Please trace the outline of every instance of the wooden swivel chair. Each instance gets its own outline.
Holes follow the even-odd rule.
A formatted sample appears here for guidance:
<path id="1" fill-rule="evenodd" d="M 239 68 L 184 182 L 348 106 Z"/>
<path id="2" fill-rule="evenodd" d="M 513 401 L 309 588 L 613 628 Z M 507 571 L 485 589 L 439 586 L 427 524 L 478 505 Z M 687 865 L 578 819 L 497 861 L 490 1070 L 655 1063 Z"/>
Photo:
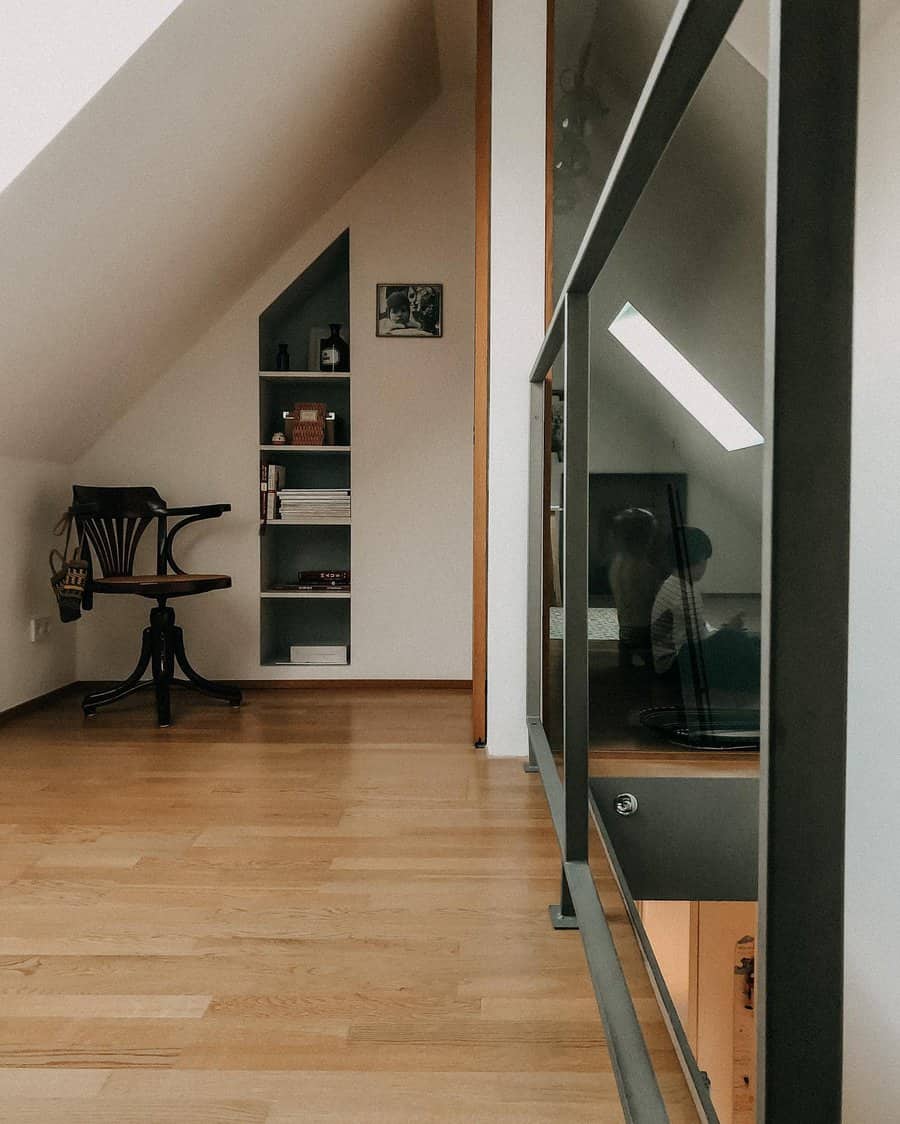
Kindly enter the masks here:
<path id="1" fill-rule="evenodd" d="M 177 533 L 188 524 L 204 519 L 219 517 L 231 509 L 229 504 L 169 509 L 156 490 L 150 487 L 95 487 L 74 485 L 72 511 L 81 544 L 91 561 L 92 574 L 88 589 L 88 600 L 95 594 L 134 594 L 155 600 L 148 627 L 144 629 L 140 657 L 132 673 L 117 686 L 87 694 L 81 703 L 86 716 L 93 717 L 98 709 L 143 688 L 154 686 L 159 727 L 169 726 L 171 721 L 170 688 L 177 684 L 229 702 L 234 708 L 241 705 L 242 695 L 238 688 L 208 681 L 195 671 L 185 655 L 182 629 L 176 625 L 174 610 L 166 603 L 171 599 L 231 587 L 231 576 L 215 574 L 186 574 L 175 562 L 171 546 Z M 136 576 L 133 572 L 138 545 L 146 528 L 156 520 L 156 574 Z M 142 680 L 149 666 L 152 670 L 152 679 Z M 170 530 L 168 524 L 169 518 L 180 518 Z M 176 665 L 186 678 L 175 678 Z"/>

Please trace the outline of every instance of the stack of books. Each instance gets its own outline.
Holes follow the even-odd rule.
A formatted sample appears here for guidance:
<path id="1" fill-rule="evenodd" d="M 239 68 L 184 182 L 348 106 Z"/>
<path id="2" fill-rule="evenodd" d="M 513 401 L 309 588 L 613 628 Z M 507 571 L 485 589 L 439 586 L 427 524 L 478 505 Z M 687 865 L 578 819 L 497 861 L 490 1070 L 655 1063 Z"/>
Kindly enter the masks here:
<path id="1" fill-rule="evenodd" d="M 260 519 L 264 523 L 274 520 L 277 514 L 277 495 L 279 490 L 285 486 L 286 470 L 284 466 L 279 464 L 265 464 L 261 464 L 260 482 Z"/>
<path id="2" fill-rule="evenodd" d="M 298 589 L 302 591 L 324 591 L 328 590 L 350 592 L 350 570 L 324 570 L 301 570 L 298 574 Z"/>
<path id="3" fill-rule="evenodd" d="M 350 517 L 350 489 L 289 489 L 283 488 L 278 492 L 280 519 L 284 522 L 329 524 L 347 522 Z"/>

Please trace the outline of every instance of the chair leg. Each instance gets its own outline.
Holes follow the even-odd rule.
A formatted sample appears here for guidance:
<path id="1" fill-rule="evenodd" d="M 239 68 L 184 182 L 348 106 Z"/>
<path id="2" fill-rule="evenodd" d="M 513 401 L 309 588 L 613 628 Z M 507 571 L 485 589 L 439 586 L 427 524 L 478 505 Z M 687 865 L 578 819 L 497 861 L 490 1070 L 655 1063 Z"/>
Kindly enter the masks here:
<path id="1" fill-rule="evenodd" d="M 136 691 L 150 685 L 142 680 L 151 661 L 152 651 L 151 628 L 143 629 L 141 653 L 137 665 L 129 676 L 122 682 L 111 688 L 90 693 L 82 699 L 82 707 L 86 717 L 94 716 L 98 708 L 119 700 Z"/>
<path id="2" fill-rule="evenodd" d="M 242 700 L 242 693 L 239 688 L 210 681 L 201 676 L 191 665 L 186 655 L 183 638 L 183 630 L 176 626 L 173 630 L 175 660 L 186 677 L 188 686 L 212 697 L 228 701 L 232 707 L 240 707 Z"/>
<path id="3" fill-rule="evenodd" d="M 209 681 L 197 673 L 189 662 L 185 653 L 182 629 L 175 624 L 175 611 L 162 602 L 150 612 L 150 625 L 143 630 L 141 654 L 137 665 L 128 678 L 116 686 L 89 694 L 83 699 L 82 706 L 86 716 L 92 717 L 98 708 L 119 700 L 138 690 L 152 686 L 155 692 L 158 726 L 167 728 L 171 723 L 171 688 L 173 684 L 190 688 L 230 703 L 232 707 L 240 707 L 242 700 L 241 689 Z M 184 672 L 185 680 L 175 678 L 176 665 Z M 150 665 L 153 677 L 148 680 L 142 679 Z"/>
<path id="4" fill-rule="evenodd" d="M 153 677 L 155 689 L 158 725 L 163 728 L 168 727 L 171 723 L 170 687 L 174 677 L 174 665 L 172 645 L 172 634 L 174 630 L 174 611 L 170 608 L 162 606 L 151 611 L 152 652 Z"/>

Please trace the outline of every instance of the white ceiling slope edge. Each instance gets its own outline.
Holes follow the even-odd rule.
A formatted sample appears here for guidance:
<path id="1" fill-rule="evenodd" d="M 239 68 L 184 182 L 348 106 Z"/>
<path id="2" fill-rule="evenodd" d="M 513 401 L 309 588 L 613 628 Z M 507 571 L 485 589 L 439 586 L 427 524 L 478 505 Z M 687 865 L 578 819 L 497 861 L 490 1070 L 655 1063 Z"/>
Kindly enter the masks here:
<path id="1" fill-rule="evenodd" d="M 217 0 L 185 0 L 165 23 L 0 197 L 0 453 L 72 462 L 215 320 L 280 251 L 323 212 L 415 121 L 440 90 L 439 49 L 431 0 L 344 0 L 336 5 L 313 0 L 262 0 L 224 5 Z M 447 58 L 459 44 L 451 35 L 439 45 Z M 214 424 L 215 402 L 207 415 L 199 424 Z"/>
<path id="2" fill-rule="evenodd" d="M 133 0 L 125 5 L 119 0 L 44 0 L 39 5 L 25 0 L 0 0 L 0 68 L 3 96 L 0 100 L 0 190 L 6 187 L 94 95 L 175 9 L 181 0 Z"/>

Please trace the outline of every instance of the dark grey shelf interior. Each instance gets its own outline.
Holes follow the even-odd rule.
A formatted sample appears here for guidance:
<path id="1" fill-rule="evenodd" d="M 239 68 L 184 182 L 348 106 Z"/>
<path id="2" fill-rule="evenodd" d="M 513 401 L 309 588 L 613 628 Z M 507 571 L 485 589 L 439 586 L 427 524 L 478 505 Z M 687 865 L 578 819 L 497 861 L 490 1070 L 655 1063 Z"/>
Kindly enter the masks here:
<path id="1" fill-rule="evenodd" d="M 259 448 L 260 465 L 284 465 L 286 487 L 290 489 L 345 489 L 351 487 L 351 381 L 350 377 L 316 377 L 317 355 L 311 354 L 310 333 L 340 322 L 344 339 L 349 341 L 349 231 L 343 233 L 268 306 L 259 318 L 259 445 L 268 446 L 274 433 L 283 431 L 290 440 L 284 413 L 292 411 L 297 403 L 323 403 L 335 416 L 334 450 L 327 446 Z M 350 597 L 260 597 L 260 660 L 262 666 L 297 666 L 289 664 L 291 646 L 350 646 Z M 345 570 L 351 568 L 351 527 L 347 525 L 297 524 L 276 520 L 260 535 L 260 594 L 297 585 L 299 570 Z M 291 371 L 275 373 L 276 355 L 279 343 L 288 344 Z M 341 661 L 319 667 L 347 665 Z"/>
<path id="2" fill-rule="evenodd" d="M 309 363 L 310 333 L 316 327 L 326 328 L 331 323 L 341 323 L 343 338 L 349 342 L 349 230 L 343 233 L 266 308 L 259 318 L 259 371 L 275 371 L 278 343 L 287 343 L 290 356 L 290 369 L 299 372 L 316 370 L 319 363 Z"/>

